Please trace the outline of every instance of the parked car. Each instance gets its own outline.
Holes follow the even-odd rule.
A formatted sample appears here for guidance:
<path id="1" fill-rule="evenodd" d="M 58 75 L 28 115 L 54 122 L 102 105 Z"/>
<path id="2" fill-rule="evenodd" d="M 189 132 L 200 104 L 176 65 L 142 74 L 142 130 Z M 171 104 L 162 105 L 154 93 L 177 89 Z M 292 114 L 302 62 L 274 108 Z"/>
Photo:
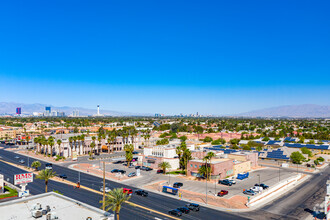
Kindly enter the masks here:
<path id="1" fill-rule="evenodd" d="M 228 194 L 228 191 L 226 190 L 220 190 L 222 191 L 218 192 L 217 196 L 222 197 Z"/>
<path id="2" fill-rule="evenodd" d="M 52 169 L 52 163 L 46 163 L 45 165 L 45 169 Z"/>
<path id="3" fill-rule="evenodd" d="M 194 203 L 188 203 L 190 204 L 186 204 L 186 207 L 193 211 L 195 211 L 195 212 L 200 210 L 200 206 L 198 204 Z"/>
<path id="4" fill-rule="evenodd" d="M 236 184 L 236 181 L 233 179 L 228 179 L 232 184 Z"/>
<path id="5" fill-rule="evenodd" d="M 124 174 L 127 172 L 124 170 L 118 170 L 119 173 Z"/>
<path id="6" fill-rule="evenodd" d="M 157 174 L 163 173 L 163 170 L 159 169 L 157 170 Z"/>
<path id="7" fill-rule="evenodd" d="M 234 184 L 233 183 L 227 179 L 223 179 L 225 180 L 219 180 L 219 182 L 217 183 L 230 186 Z"/>
<path id="8" fill-rule="evenodd" d="M 188 214 L 190 211 L 190 209 L 186 207 L 180 207 L 176 209 L 185 214 Z"/>
<path id="9" fill-rule="evenodd" d="M 136 173 L 134 172 L 132 172 L 128 174 L 128 177 L 132 177 L 136 176 Z"/>
<path id="10" fill-rule="evenodd" d="M 171 211 L 170 209 L 169 214 L 177 216 L 182 216 L 182 212 L 178 211 L 180 210 L 174 209 L 172 210 Z"/>
<path id="11" fill-rule="evenodd" d="M 111 191 L 110 188 L 106 187 L 105 188 L 104 190 L 106 193 Z M 102 188 L 101 186 L 100 191 L 103 192 L 103 187 Z"/>
<path id="12" fill-rule="evenodd" d="M 129 194 L 130 196 L 133 192 L 132 189 L 124 188 L 123 187 L 123 192 Z"/>
<path id="13" fill-rule="evenodd" d="M 149 171 L 154 170 L 152 168 L 146 167 L 145 171 Z"/>
<path id="14" fill-rule="evenodd" d="M 114 162 L 112 163 L 114 164 L 119 164 L 123 162 L 119 160 Z"/>
<path id="15" fill-rule="evenodd" d="M 126 166 L 127 166 L 127 163 L 124 163 L 121 165 Z"/>
<path id="16" fill-rule="evenodd" d="M 250 189 L 251 190 L 243 190 L 243 193 L 248 195 L 252 195 L 252 196 L 256 195 L 256 191 L 255 193 L 254 191 Z"/>
<path id="17" fill-rule="evenodd" d="M 119 169 L 115 169 L 111 170 L 111 173 L 118 173 L 119 171 Z"/>
<path id="18" fill-rule="evenodd" d="M 24 164 L 25 162 L 23 159 L 18 161 L 20 162 L 18 163 Z"/>
<path id="19" fill-rule="evenodd" d="M 179 182 L 175 182 L 173 185 L 174 188 L 181 188 L 183 185 L 183 183 Z"/>
<path id="20" fill-rule="evenodd" d="M 135 193 L 136 195 L 140 195 L 145 197 L 148 196 L 148 192 L 145 191 L 140 189 L 141 190 L 136 190 Z"/>
<path id="21" fill-rule="evenodd" d="M 259 186 L 262 187 L 264 189 L 268 189 L 269 187 L 270 186 L 263 184 L 265 183 L 261 183 L 260 186 L 259 184 L 255 184 L 255 186 Z"/>
<path id="22" fill-rule="evenodd" d="M 135 166 L 134 165 L 130 165 L 129 168 L 135 168 Z"/>
<path id="23" fill-rule="evenodd" d="M 257 193 L 259 193 L 263 191 L 263 188 L 259 186 L 254 186 L 251 188 L 249 189 L 252 190 Z"/>
<path id="24" fill-rule="evenodd" d="M 94 155 L 99 156 L 100 154 L 101 153 L 95 152 Z"/>
<path id="25" fill-rule="evenodd" d="M 134 154 L 138 154 L 140 152 L 135 151 L 131 152 Z"/>
<path id="26" fill-rule="evenodd" d="M 66 179 L 67 177 L 67 175 L 65 174 L 60 174 L 59 177 L 63 179 Z"/>
<path id="27" fill-rule="evenodd" d="M 135 166 L 135 169 L 140 169 L 142 167 L 140 166 Z"/>
<path id="28" fill-rule="evenodd" d="M 145 170 L 149 167 L 142 166 L 140 168 L 141 170 Z"/>

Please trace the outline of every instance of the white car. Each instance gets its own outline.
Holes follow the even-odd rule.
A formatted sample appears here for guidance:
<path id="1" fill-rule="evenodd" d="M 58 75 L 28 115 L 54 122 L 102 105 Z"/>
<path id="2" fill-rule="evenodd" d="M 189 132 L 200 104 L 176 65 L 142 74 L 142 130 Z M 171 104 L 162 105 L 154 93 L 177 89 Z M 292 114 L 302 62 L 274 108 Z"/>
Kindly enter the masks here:
<path id="1" fill-rule="evenodd" d="M 249 188 L 255 192 L 260 193 L 263 191 L 263 188 L 258 186 L 254 186 L 251 188 Z"/>
<path id="2" fill-rule="evenodd" d="M 106 193 L 111 191 L 110 188 L 106 187 L 105 186 L 105 191 Z M 101 186 L 100 191 L 103 192 L 103 187 L 102 188 Z"/>

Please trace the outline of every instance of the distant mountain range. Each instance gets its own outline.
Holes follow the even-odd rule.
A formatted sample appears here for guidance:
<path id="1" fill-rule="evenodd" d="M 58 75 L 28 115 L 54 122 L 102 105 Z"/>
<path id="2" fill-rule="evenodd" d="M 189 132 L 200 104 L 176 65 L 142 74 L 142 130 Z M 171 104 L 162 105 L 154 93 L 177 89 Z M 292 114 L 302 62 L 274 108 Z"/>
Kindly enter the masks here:
<path id="1" fill-rule="evenodd" d="M 90 109 L 78 107 L 67 107 L 69 106 L 58 107 L 50 105 L 44 104 L 37 104 L 39 103 L 33 104 L 15 103 L 9 102 L 0 102 L 0 114 L 15 114 L 16 108 L 21 106 L 22 110 L 22 114 L 31 114 L 34 112 L 38 112 L 43 113 L 45 112 L 45 108 L 46 106 L 50 106 L 52 110 L 55 110 L 61 112 L 65 112 L 66 115 L 71 115 L 73 111 L 78 110 L 81 117 L 82 116 L 94 115 L 98 112 L 96 106 L 95 109 Z M 113 111 L 109 110 L 104 110 L 100 107 L 100 114 L 102 114 L 106 116 L 132 116 L 151 115 L 149 114 L 141 114 L 126 112 Z"/>
<path id="2" fill-rule="evenodd" d="M 309 104 L 305 104 L 303 105 L 292 105 L 282 106 L 257 110 L 239 114 L 234 116 L 253 117 L 282 117 L 303 118 L 330 118 L 330 106 L 324 106 Z"/>

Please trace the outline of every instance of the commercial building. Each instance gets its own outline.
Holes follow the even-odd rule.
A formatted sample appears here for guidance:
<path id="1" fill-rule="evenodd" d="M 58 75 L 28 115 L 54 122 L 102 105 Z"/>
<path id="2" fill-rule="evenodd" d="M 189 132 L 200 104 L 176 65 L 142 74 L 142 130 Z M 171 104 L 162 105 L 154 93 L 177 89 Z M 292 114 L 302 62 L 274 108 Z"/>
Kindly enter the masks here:
<path id="1" fill-rule="evenodd" d="M 84 203 L 59 194 L 54 192 L 49 192 L 41 194 L 27 197 L 23 198 L 0 203 L 0 207 L 1 219 L 17 219 L 21 220 L 36 219 L 85 219 L 110 220 L 114 220 L 114 214 L 109 213 Z"/>
<path id="2" fill-rule="evenodd" d="M 16 113 L 17 115 L 21 115 L 21 107 L 17 107 L 16 109 Z"/>

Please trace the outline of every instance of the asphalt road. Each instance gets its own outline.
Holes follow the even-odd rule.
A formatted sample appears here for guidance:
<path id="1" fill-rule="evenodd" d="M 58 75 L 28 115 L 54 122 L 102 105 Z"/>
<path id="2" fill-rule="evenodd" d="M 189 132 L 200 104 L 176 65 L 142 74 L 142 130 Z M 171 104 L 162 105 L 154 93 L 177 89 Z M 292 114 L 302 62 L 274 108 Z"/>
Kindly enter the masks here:
<path id="1" fill-rule="evenodd" d="M 185 205 L 186 202 L 155 193 L 149 192 L 149 196 L 145 198 L 143 197 L 133 195 L 130 200 L 132 202 L 145 207 L 165 213 L 172 209 Z M 98 202 L 102 199 L 101 195 L 82 189 L 75 189 L 71 186 L 54 181 L 49 181 L 49 191 L 55 189 L 67 196 L 80 201 L 91 205 L 100 208 L 101 204 Z M 187 215 L 183 215 L 181 219 L 245 219 L 244 214 L 239 216 L 239 213 L 225 212 L 219 211 L 212 209 L 201 207 L 201 212 L 192 212 Z M 133 207 L 126 204 L 122 207 L 121 214 L 121 219 L 155 219 L 155 217 L 165 219 L 164 216 L 147 211 L 143 209 Z M 98 190 L 99 190 L 102 185 L 102 179 L 85 173 L 80 173 L 80 184 Z M 73 182 L 77 182 L 79 178 L 79 172 L 71 169 L 53 164 L 53 170 L 58 174 L 65 174 L 69 177 L 66 179 Z M 10 178 L 10 182 L 13 182 L 13 175 L 19 173 L 26 172 L 13 166 L 0 162 L 0 173 L 4 173 L 5 179 Z M 18 160 L 23 159 L 27 162 L 27 157 L 0 149 L 0 155 L 3 160 L 18 164 Z M 44 192 L 44 181 L 35 179 L 33 183 L 30 183 L 27 187 L 32 194 L 39 194 Z M 106 185 L 110 188 L 128 188 L 137 189 L 126 185 L 106 180 Z M 44 169 L 45 162 L 41 161 L 42 165 L 40 169 Z M 29 162 L 31 163 L 36 159 L 30 158 Z M 18 155 L 20 159 L 14 159 Z"/>

